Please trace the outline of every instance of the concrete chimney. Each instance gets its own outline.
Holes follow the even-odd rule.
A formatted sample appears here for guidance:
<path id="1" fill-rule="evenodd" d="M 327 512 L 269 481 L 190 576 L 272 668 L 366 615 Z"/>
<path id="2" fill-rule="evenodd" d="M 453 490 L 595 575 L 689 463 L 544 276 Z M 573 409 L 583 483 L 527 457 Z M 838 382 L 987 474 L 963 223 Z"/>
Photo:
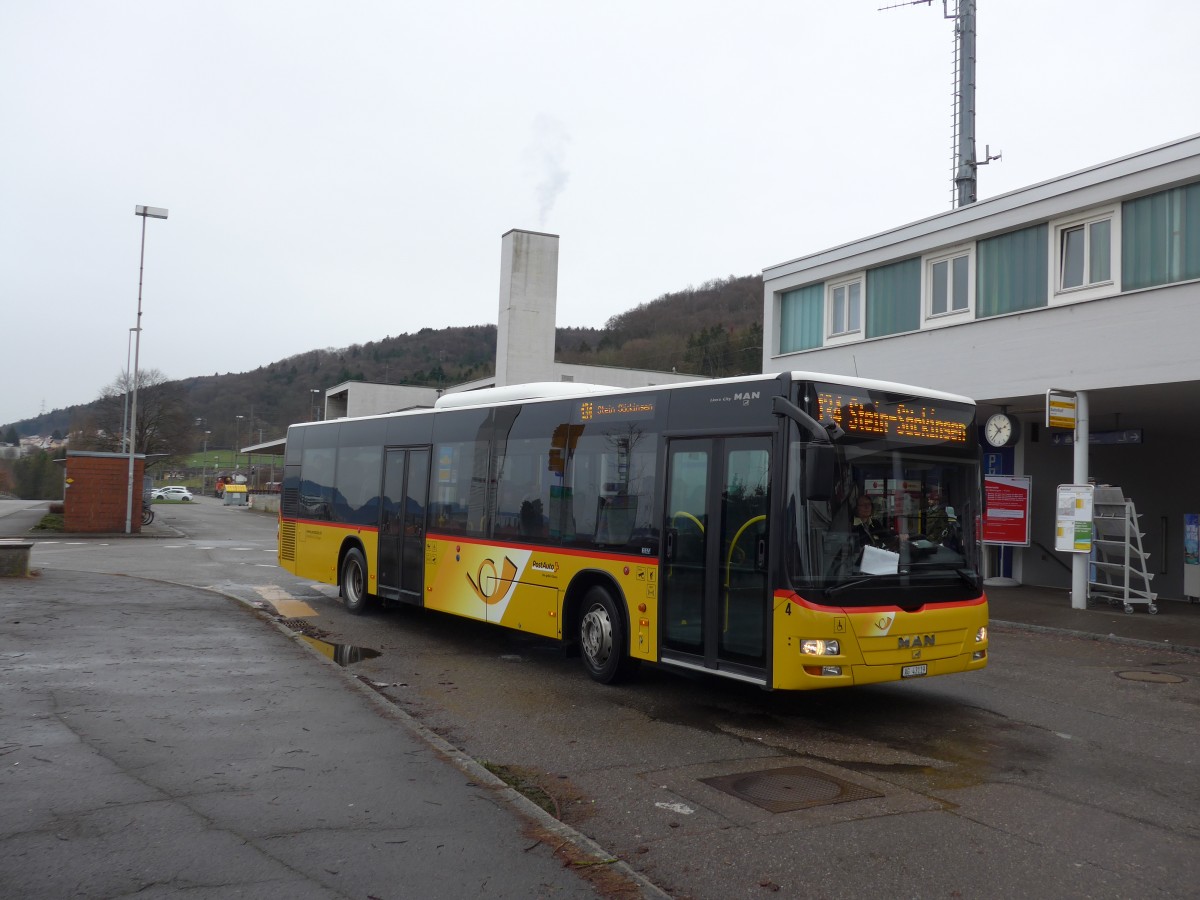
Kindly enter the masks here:
<path id="1" fill-rule="evenodd" d="M 559 236 L 514 229 L 503 235 L 497 336 L 496 387 L 547 380 L 554 361 Z"/>

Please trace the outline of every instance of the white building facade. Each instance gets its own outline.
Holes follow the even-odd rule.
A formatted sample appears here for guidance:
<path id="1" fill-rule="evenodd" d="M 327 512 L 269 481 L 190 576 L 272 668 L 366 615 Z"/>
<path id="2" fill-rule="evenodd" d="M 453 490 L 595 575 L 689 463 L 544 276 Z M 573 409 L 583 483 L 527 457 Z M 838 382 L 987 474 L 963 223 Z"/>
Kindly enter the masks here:
<path id="1" fill-rule="evenodd" d="M 1099 483 L 1120 486 L 1137 505 L 1156 590 L 1163 598 L 1183 597 L 1183 514 L 1200 512 L 1200 287 L 1200 136 L 1193 136 L 765 269 L 763 372 L 804 369 L 906 382 L 975 397 L 981 421 L 1001 410 L 1020 420 L 1020 439 L 1011 447 L 985 449 L 985 469 L 1032 478 L 1031 545 L 994 561 L 1008 574 L 1027 584 L 1071 587 L 1070 558 L 1055 548 L 1055 489 L 1074 480 L 1073 448 L 1063 434 L 1045 429 L 1045 396 L 1048 389 L 1086 392 L 1090 432 L 1087 473 Z"/>

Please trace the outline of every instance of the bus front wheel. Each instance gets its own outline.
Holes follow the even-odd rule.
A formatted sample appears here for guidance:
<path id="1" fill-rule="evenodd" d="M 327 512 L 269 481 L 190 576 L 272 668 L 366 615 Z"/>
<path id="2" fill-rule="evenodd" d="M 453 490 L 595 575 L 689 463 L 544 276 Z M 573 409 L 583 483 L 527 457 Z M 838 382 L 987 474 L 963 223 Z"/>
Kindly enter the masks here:
<path id="1" fill-rule="evenodd" d="M 340 578 L 340 591 L 346 610 L 354 614 L 361 614 L 366 610 L 368 599 L 366 561 L 361 551 L 356 548 L 348 551 L 342 563 Z"/>
<path id="2" fill-rule="evenodd" d="M 617 683 L 630 675 L 636 663 L 627 656 L 627 640 L 626 630 L 616 604 L 609 592 L 600 587 L 592 587 L 584 597 L 579 629 L 579 644 L 584 665 L 589 675 L 596 681 L 606 684 Z"/>

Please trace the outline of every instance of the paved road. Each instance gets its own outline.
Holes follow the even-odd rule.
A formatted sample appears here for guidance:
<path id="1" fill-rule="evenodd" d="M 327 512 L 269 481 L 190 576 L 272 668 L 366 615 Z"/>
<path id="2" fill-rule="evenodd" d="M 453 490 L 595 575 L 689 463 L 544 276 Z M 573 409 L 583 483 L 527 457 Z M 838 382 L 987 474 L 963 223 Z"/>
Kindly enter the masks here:
<path id="1" fill-rule="evenodd" d="M 195 567 L 169 562 L 194 553 L 201 569 L 258 576 L 265 550 L 248 542 L 206 542 L 182 552 L 175 540 L 100 540 L 38 542 L 34 579 L 0 579 L 0 673 L 5 691 L 0 721 L 0 895 L 17 898 L 164 896 L 281 898 L 538 897 L 655 896 L 653 888 L 626 874 L 603 850 L 533 811 L 529 803 L 449 745 L 414 724 L 371 689 L 258 611 L 219 592 L 170 583 L 165 578 L 116 575 L 141 557 L 156 576 L 184 577 Z M 51 564 L 85 558 L 115 574 L 96 574 Z"/>
<path id="2" fill-rule="evenodd" d="M 1157 617 L 1081 612 L 1070 618 L 1102 629 L 1089 636 L 1053 626 L 1067 619 L 1046 612 L 1039 632 L 1007 625 L 993 627 L 993 665 L 981 675 L 828 694 L 791 696 L 651 672 L 632 685 L 599 689 L 544 641 L 412 610 L 348 617 L 329 588 L 291 580 L 273 566 L 273 523 L 219 507 L 161 509 L 158 524 L 182 533 L 159 541 L 69 540 L 38 545 L 34 558 L 48 570 L 141 571 L 152 577 L 208 585 L 258 603 L 306 605 L 312 613 L 300 613 L 339 648 L 366 647 L 381 653 L 349 667 L 380 685 L 380 694 L 470 755 L 521 770 L 558 796 L 563 817 L 676 897 L 787 896 L 814 897 L 911 896 L 1191 897 L 1200 878 L 1200 786 L 1196 749 L 1200 744 L 1200 657 L 1162 642 L 1106 640 L 1107 628 L 1191 627 L 1186 613 L 1173 609 Z M 752 786 L 785 794 L 840 782 L 869 796 L 775 813 L 724 790 L 708 779 L 750 775 Z M 1020 591 L 996 603 L 1025 616 Z M 220 529 L 204 524 L 213 518 L 248 527 Z"/>

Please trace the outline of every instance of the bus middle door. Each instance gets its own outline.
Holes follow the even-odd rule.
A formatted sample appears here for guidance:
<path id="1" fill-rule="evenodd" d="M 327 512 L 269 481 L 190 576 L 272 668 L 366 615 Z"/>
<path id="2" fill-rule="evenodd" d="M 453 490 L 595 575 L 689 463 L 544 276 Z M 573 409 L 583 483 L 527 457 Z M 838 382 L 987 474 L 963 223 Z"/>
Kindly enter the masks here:
<path id="1" fill-rule="evenodd" d="M 386 449 L 378 546 L 377 589 L 381 596 L 419 605 L 423 603 L 424 556 L 425 548 L 425 512 L 427 504 L 430 450 L 423 449 Z"/>

